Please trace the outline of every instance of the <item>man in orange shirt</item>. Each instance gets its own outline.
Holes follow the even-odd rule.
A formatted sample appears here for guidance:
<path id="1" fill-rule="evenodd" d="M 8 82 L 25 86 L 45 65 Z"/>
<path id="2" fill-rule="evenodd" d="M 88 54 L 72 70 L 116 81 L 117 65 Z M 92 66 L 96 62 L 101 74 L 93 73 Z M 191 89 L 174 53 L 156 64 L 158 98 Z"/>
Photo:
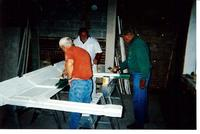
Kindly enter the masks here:
<path id="1" fill-rule="evenodd" d="M 67 76 L 69 83 L 70 87 L 69 94 L 69 101 L 80 102 L 86 103 L 90 103 L 91 101 L 92 85 L 92 81 L 91 79 L 93 74 L 92 73 L 92 68 L 91 61 L 89 53 L 85 50 L 79 47 L 74 46 L 71 39 L 72 38 L 66 37 L 60 39 L 59 44 L 60 48 L 64 51 L 65 55 L 65 60 L 64 75 Z M 81 114 L 79 113 L 71 113 L 69 119 L 69 128 L 72 129 L 76 129 L 79 127 L 79 123 L 81 116 Z"/>

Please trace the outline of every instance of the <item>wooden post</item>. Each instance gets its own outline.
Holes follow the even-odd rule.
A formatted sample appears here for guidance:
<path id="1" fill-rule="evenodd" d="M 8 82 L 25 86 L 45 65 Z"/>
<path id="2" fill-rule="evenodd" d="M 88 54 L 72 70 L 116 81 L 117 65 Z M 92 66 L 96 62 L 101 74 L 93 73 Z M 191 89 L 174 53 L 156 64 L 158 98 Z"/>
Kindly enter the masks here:
<path id="1" fill-rule="evenodd" d="M 107 18 L 107 26 L 106 43 L 106 47 L 105 64 L 105 72 L 109 72 L 108 67 L 113 67 L 114 65 L 114 57 L 115 44 L 116 28 L 116 14 L 117 0 L 108 0 Z"/>

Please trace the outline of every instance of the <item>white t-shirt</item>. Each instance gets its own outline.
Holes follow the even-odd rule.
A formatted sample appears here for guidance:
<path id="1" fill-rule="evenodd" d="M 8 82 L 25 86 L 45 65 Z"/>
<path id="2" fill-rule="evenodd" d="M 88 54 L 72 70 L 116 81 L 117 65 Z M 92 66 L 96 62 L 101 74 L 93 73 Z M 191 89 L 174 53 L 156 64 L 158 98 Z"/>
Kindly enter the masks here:
<path id="1" fill-rule="evenodd" d="M 90 55 L 92 64 L 93 64 L 93 61 L 97 53 L 102 53 L 102 49 L 101 49 L 100 45 L 96 39 L 92 37 L 89 37 L 85 43 L 84 43 L 80 40 L 80 36 L 78 36 L 73 42 L 75 46 L 77 46 L 82 48 L 86 50 Z"/>

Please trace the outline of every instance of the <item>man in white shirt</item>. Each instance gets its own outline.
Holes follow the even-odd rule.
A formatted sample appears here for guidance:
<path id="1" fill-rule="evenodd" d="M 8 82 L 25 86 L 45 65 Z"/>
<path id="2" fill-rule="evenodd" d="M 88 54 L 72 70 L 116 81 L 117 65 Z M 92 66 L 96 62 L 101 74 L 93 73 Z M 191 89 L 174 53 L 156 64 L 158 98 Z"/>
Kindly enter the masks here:
<path id="1" fill-rule="evenodd" d="M 78 33 L 78 37 L 73 41 L 74 45 L 80 47 L 84 49 L 90 54 L 91 60 L 93 67 L 93 73 L 96 73 L 97 71 L 97 65 L 99 62 L 101 57 L 102 51 L 102 50 L 99 43 L 94 37 L 90 37 L 89 33 L 87 29 L 88 28 L 80 28 Z M 93 88 L 92 97 L 94 97 L 96 93 L 96 78 L 93 77 Z"/>

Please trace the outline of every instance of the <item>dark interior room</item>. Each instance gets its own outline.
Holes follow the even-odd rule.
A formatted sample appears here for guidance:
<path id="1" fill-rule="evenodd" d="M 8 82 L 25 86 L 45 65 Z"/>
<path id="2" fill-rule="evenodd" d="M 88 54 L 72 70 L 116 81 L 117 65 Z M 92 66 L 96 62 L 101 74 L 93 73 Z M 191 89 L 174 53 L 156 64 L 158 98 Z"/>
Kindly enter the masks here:
<path id="1" fill-rule="evenodd" d="M 28 78 L 33 74 L 41 69 L 51 67 L 65 59 L 64 54 L 59 47 L 59 40 L 63 37 L 68 36 L 75 40 L 77 36 L 79 28 L 83 27 L 87 27 L 91 36 L 95 37 L 98 41 L 102 49 L 102 55 L 98 66 L 99 70 L 107 71 L 107 67 L 117 65 L 116 56 L 121 63 L 121 44 L 119 34 L 127 24 L 133 26 L 137 35 L 145 41 L 150 49 L 152 69 L 150 82 L 148 90 L 148 121 L 144 124 L 144 129 L 173 130 L 197 130 L 196 95 L 196 0 L 121 0 L 0 0 L 0 129 L 68 129 L 68 118 L 69 112 L 60 110 L 42 108 L 42 99 L 40 100 L 41 104 L 37 109 L 37 95 L 32 101 L 36 100 L 34 108 L 23 101 L 18 100 L 19 96 L 15 95 L 21 91 L 17 87 L 13 91 L 15 81 Z M 127 92 L 126 87 L 120 87 L 120 79 L 116 79 L 114 90 L 109 98 L 113 104 L 121 105 L 123 108 L 121 117 L 98 116 L 94 116 L 96 120 L 93 129 L 127 129 L 127 125 L 135 120 L 132 113 L 134 108 L 131 104 L 131 98 L 133 93 Z M 96 80 L 98 92 L 102 91 L 102 78 Z M 67 91 L 59 91 L 60 98 L 66 101 Z M 49 78 L 56 72 L 52 71 L 44 77 Z M 20 86 L 26 89 L 28 85 L 21 81 Z M 125 44 L 125 56 L 127 56 L 128 48 Z M 56 100 L 58 96 L 54 95 L 49 99 Z M 38 78 L 34 81 L 42 81 L 43 76 Z M 129 86 L 132 88 L 133 84 L 130 80 Z M 25 98 L 26 101 L 31 103 L 32 100 Z M 15 103 L 19 105 L 11 105 Z"/>

